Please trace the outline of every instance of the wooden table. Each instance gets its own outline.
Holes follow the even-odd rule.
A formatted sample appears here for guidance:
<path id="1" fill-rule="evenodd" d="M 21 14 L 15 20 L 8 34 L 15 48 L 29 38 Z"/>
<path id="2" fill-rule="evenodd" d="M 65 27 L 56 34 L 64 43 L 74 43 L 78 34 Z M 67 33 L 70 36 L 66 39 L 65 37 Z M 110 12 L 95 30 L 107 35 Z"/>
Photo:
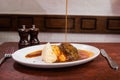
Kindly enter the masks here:
<path id="1" fill-rule="evenodd" d="M 0 64 L 0 80 L 120 80 L 120 69 L 116 71 L 116 70 L 111 69 L 106 60 L 103 56 L 99 55 L 97 58 L 92 61 L 85 64 L 80 65 L 71 67 L 64 68 L 52 69 L 33 68 L 32 68 L 21 65 L 13 60 L 12 58 L 7 59 L 1 66 Z M 110 56 L 120 65 L 120 43 L 83 43 L 86 44 L 91 45 L 96 47 L 100 49 L 103 48 L 107 51 Z M 14 48 L 16 51 L 18 48 L 17 43 L 15 42 L 7 42 L 0 45 L 0 59 L 6 51 L 6 53 L 10 53 L 13 51 L 9 50 L 5 50 L 8 49 Z"/>

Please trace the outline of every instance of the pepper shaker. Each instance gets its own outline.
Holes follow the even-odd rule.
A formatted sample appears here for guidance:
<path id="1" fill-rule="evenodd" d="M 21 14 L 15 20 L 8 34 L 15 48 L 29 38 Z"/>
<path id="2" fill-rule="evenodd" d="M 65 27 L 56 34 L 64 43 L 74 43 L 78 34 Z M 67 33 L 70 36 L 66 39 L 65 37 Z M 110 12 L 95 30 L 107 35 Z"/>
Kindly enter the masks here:
<path id="1" fill-rule="evenodd" d="M 34 26 L 36 25 L 32 25 L 32 28 L 30 30 L 30 44 L 32 45 L 36 45 L 40 44 L 40 42 L 38 38 L 39 29 Z"/>
<path id="2" fill-rule="evenodd" d="M 19 48 L 20 49 L 25 47 L 30 46 L 29 40 L 28 39 L 29 33 L 29 29 L 26 29 L 24 24 L 23 27 L 24 28 L 18 29 L 18 31 L 20 39 L 18 44 Z"/>

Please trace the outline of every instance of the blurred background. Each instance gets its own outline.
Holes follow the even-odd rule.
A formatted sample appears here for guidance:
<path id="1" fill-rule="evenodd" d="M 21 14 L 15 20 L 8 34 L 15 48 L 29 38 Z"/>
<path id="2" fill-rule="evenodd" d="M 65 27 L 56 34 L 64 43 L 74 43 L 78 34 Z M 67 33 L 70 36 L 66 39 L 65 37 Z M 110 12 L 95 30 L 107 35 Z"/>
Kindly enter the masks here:
<path id="1" fill-rule="evenodd" d="M 18 42 L 19 40 L 18 29 L 23 27 L 22 26 L 22 25 L 26 25 L 26 28 L 31 28 L 33 24 L 38 28 L 39 28 L 39 32 L 38 37 L 41 42 L 64 42 L 65 38 L 65 33 L 64 35 L 65 29 L 65 3 L 66 5 L 65 0 L 17 0 L 0 0 L 0 43 L 7 42 Z M 120 42 L 120 0 L 68 0 L 68 35 L 67 37 L 69 42 Z"/>

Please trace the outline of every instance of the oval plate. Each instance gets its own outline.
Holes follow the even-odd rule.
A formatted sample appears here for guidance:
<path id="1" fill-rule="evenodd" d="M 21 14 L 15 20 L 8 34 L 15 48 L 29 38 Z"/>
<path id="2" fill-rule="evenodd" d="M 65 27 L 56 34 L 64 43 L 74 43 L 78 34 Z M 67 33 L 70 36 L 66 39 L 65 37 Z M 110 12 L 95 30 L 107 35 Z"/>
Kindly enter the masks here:
<path id="1" fill-rule="evenodd" d="M 25 57 L 27 54 L 38 50 L 42 50 L 45 44 L 39 45 L 28 47 L 21 49 L 18 50 L 12 54 L 12 58 L 17 62 L 23 65 L 31 67 L 40 68 L 55 68 L 68 67 L 82 64 L 86 63 L 94 59 L 100 54 L 100 50 L 97 48 L 93 46 L 82 44 L 72 44 L 71 42 L 72 45 L 78 49 L 90 51 L 94 53 L 93 56 L 85 59 L 75 61 L 69 62 L 55 63 L 46 63 L 42 61 L 41 56 L 32 58 L 27 58 Z M 60 45 L 58 44 L 53 44 L 56 45 Z"/>

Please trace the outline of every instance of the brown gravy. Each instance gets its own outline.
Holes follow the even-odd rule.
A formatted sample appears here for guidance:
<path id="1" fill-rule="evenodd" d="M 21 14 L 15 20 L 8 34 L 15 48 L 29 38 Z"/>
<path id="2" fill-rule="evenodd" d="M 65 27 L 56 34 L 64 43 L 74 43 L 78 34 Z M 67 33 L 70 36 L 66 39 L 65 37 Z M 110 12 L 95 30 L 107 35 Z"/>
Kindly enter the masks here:
<path id="1" fill-rule="evenodd" d="M 80 58 L 80 60 L 88 58 L 93 56 L 94 54 L 95 53 L 85 50 L 80 50 L 79 48 L 78 52 L 80 56 L 79 60 Z"/>
<path id="2" fill-rule="evenodd" d="M 39 51 L 35 51 L 30 53 L 25 56 L 27 58 L 31 58 L 39 56 L 41 56 L 42 50 L 37 50 Z"/>
<path id="3" fill-rule="evenodd" d="M 80 56 L 79 60 L 85 59 L 90 57 L 93 56 L 94 53 L 86 50 L 82 50 L 78 49 L 79 56 Z M 39 51 L 35 51 L 30 53 L 25 56 L 27 58 L 31 58 L 41 56 L 42 52 L 42 50 L 37 50 Z"/>

